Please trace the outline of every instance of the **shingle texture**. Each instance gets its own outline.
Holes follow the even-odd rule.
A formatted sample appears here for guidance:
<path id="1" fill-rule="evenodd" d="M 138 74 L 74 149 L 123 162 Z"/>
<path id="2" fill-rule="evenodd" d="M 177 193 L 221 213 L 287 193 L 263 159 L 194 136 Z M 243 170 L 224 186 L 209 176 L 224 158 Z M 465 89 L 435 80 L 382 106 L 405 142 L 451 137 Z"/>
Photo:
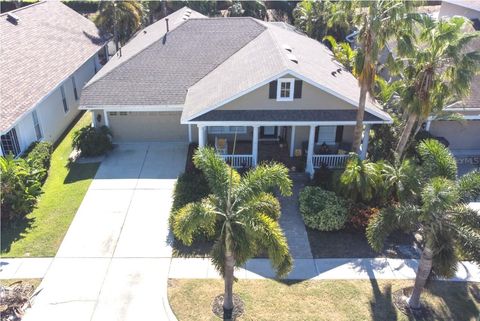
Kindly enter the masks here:
<path id="1" fill-rule="evenodd" d="M 266 28 L 252 19 L 190 19 L 185 22 L 109 72 L 99 79 L 87 84 L 82 95 L 81 106 L 102 104 L 107 105 L 172 105 L 184 103 L 188 88 L 224 62 L 228 58 L 263 32 Z"/>
<path id="2" fill-rule="evenodd" d="M 289 122 L 342 121 L 350 121 L 354 122 L 356 119 L 356 110 L 251 110 L 247 111 L 237 110 L 213 110 L 194 118 L 193 121 L 268 121 Z M 365 121 L 382 121 L 382 119 L 367 112 L 364 118 Z"/>
<path id="3" fill-rule="evenodd" d="M 0 15 L 0 41 L 1 45 L 0 54 L 0 107 L 0 131 L 4 131 L 10 128 L 15 122 L 19 118 L 98 51 L 104 43 L 95 24 L 56 0 L 34 4 L 11 12 L 20 19 L 17 25 L 7 21 L 7 13 Z"/>

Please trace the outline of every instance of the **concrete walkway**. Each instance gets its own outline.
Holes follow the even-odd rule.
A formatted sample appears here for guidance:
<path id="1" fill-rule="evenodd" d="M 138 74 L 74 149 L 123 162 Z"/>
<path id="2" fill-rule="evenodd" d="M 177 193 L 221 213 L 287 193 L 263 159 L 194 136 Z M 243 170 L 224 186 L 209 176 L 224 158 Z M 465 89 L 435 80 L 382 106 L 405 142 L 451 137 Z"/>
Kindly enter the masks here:
<path id="1" fill-rule="evenodd" d="M 159 144 L 127 144 L 117 147 L 102 163 L 69 229 L 55 258 L 50 262 L 38 263 L 39 269 L 46 272 L 33 306 L 24 317 L 24 321 L 48 321 L 161 320 L 175 320 L 167 302 L 167 281 L 171 255 L 170 237 L 168 233 L 168 217 L 171 205 L 173 187 L 177 176 L 184 168 L 187 149 L 187 144 L 166 143 Z M 16 276 L 27 276 L 18 271 L 29 269 L 25 260 L 18 269 L 13 266 L 17 263 L 10 262 L 11 267 L 3 269 Z"/>
<path id="2" fill-rule="evenodd" d="M 293 173 L 291 177 L 293 181 L 292 196 L 288 197 L 279 197 L 282 213 L 280 220 L 280 224 L 286 236 L 292 257 L 296 259 L 302 259 L 313 258 L 304 222 L 299 212 L 298 203 L 298 195 L 300 191 L 304 186 L 307 179 L 304 173 L 297 174 Z"/>

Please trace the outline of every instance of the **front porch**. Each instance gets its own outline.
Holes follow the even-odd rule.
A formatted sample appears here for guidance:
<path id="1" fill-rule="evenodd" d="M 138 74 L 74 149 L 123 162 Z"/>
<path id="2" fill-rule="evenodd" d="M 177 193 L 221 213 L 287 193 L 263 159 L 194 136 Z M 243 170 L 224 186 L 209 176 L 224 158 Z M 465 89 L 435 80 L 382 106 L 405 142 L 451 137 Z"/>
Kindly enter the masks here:
<path id="1" fill-rule="evenodd" d="M 345 166 L 351 146 L 353 131 L 353 127 L 340 124 L 324 126 L 319 125 L 301 126 L 261 126 L 198 126 L 198 139 L 200 148 L 207 145 L 214 147 L 225 161 L 235 168 L 246 168 L 253 167 L 264 161 L 276 161 L 285 164 L 289 169 L 306 172 L 312 177 L 316 169 L 325 166 L 332 169 L 341 168 Z M 365 127 L 360 157 L 365 158 L 368 145 L 368 134 L 371 126 L 368 123 Z"/>

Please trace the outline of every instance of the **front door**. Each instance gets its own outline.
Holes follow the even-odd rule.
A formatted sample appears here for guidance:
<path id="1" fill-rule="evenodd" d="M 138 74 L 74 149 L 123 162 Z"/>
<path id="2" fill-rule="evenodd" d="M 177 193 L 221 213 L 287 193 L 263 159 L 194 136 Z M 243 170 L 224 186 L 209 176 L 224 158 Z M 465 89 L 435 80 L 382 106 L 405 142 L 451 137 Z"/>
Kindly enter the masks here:
<path id="1" fill-rule="evenodd" d="M 274 139 L 273 138 L 278 138 L 278 127 L 276 126 L 263 126 L 261 127 L 260 138 Z"/>

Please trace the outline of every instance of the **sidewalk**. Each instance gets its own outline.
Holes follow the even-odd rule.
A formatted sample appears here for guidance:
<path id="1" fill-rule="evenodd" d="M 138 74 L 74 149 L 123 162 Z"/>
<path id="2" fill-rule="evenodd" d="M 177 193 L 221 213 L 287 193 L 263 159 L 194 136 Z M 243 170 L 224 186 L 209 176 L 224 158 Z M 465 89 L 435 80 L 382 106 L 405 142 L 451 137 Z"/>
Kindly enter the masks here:
<path id="1" fill-rule="evenodd" d="M 353 280 L 382 279 L 413 280 L 418 266 L 418 260 L 411 259 L 407 260 L 397 259 L 376 258 L 370 259 L 351 258 L 349 259 L 295 259 L 294 264 L 294 270 L 285 278 L 291 280 L 305 280 L 309 279 L 318 280 L 327 280 L 344 279 Z M 170 264 L 167 278 L 192 279 L 220 279 L 219 275 L 215 270 L 209 259 L 195 258 L 172 258 Z M 43 278 L 52 259 L 46 258 L 30 259 L 1 259 L 0 264 L 0 279 L 25 278 Z M 255 279 L 276 278 L 268 259 L 253 259 L 248 261 L 245 267 L 236 270 L 235 276 L 240 279 Z M 474 263 L 465 261 L 459 263 L 457 275 L 448 281 L 457 281 L 480 282 L 480 268 Z M 134 263 L 135 259 L 123 258 L 122 264 Z M 89 260 L 97 260 L 93 258 Z"/>

